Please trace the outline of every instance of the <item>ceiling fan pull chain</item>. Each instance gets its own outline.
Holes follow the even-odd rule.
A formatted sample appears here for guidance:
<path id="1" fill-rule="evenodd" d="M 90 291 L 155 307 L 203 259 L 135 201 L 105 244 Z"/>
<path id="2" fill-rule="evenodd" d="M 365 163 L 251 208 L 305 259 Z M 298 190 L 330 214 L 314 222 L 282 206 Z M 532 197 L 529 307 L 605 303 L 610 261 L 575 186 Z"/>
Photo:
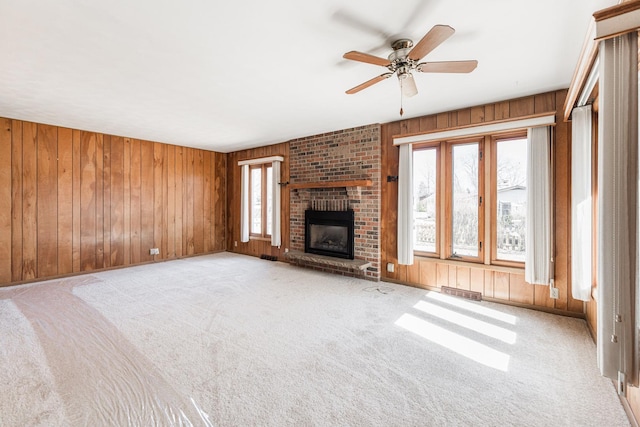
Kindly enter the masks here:
<path id="1" fill-rule="evenodd" d="M 400 80 L 400 88 L 401 86 L 400 95 L 400 116 L 403 116 L 403 83 L 401 78 Z"/>

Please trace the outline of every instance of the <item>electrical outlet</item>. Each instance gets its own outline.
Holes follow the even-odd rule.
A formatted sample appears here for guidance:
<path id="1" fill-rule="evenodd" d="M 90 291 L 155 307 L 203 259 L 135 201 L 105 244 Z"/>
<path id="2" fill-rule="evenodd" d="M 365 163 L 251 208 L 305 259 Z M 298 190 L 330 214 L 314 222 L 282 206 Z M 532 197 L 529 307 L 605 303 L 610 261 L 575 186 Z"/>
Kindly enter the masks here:
<path id="1" fill-rule="evenodd" d="M 159 249 L 157 248 L 151 248 L 150 251 L 150 255 L 159 255 Z"/>
<path id="2" fill-rule="evenodd" d="M 554 299 L 558 299 L 559 297 L 559 292 L 558 288 L 552 287 L 550 287 L 550 298 Z"/>
<path id="3" fill-rule="evenodd" d="M 391 273 L 393 273 L 395 270 L 395 265 L 392 263 L 388 263 L 387 266 L 387 271 Z"/>
<path id="4" fill-rule="evenodd" d="M 236 241 L 234 241 L 234 246 L 237 247 L 238 246 L 238 242 Z"/>

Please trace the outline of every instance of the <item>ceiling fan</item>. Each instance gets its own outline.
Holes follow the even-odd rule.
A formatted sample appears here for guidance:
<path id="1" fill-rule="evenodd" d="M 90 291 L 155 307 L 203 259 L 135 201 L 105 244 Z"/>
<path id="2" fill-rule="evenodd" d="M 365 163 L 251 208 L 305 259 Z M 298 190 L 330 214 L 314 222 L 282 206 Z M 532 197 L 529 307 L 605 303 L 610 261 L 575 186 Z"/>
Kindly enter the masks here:
<path id="1" fill-rule="evenodd" d="M 477 60 L 430 62 L 418 62 L 456 32 L 452 27 L 445 25 L 436 25 L 414 46 L 412 40 L 406 39 L 395 40 L 391 45 L 393 51 L 386 59 L 365 53 L 354 51 L 346 52 L 343 57 L 347 59 L 386 67 L 389 71 L 365 82 L 346 91 L 347 94 L 354 94 L 396 74 L 401 87 L 401 94 L 408 97 L 415 96 L 418 92 L 412 72 L 415 71 L 425 73 L 469 73 L 477 67 Z M 401 107 L 400 114 L 404 112 Z"/>

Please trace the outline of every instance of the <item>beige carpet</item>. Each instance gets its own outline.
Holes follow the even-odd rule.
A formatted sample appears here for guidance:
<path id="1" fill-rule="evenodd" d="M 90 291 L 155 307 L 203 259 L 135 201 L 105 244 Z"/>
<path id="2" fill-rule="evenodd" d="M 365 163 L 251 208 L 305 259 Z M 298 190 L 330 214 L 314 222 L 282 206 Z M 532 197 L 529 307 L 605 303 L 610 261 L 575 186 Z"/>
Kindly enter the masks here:
<path id="1" fill-rule="evenodd" d="M 594 346 L 583 321 L 485 302 L 474 303 L 404 286 L 375 283 L 321 273 L 249 257 L 223 253 L 0 290 L 0 426 L 189 425 L 244 426 L 254 425 L 357 426 L 629 426 L 612 384 L 597 374 Z"/>

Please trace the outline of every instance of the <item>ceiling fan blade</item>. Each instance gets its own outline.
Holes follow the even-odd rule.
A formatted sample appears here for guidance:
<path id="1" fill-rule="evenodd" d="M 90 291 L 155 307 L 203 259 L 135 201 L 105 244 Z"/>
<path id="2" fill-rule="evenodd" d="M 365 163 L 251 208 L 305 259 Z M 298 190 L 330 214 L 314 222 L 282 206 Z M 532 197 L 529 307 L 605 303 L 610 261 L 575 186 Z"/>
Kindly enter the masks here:
<path id="1" fill-rule="evenodd" d="M 360 52 L 355 51 L 351 51 L 344 54 L 343 58 L 356 61 L 382 66 L 386 67 L 390 65 L 390 60 L 382 58 L 368 54 Z"/>
<path id="2" fill-rule="evenodd" d="M 455 31 L 452 27 L 445 25 L 436 25 L 413 47 L 408 56 L 411 60 L 417 61 L 421 59 L 433 50 L 443 42 L 455 33 Z"/>
<path id="3" fill-rule="evenodd" d="M 417 71 L 425 73 L 468 73 L 473 71 L 477 67 L 478 61 L 474 60 L 470 60 L 466 61 L 455 61 L 433 62 L 421 63 L 416 66 Z"/>
<path id="4" fill-rule="evenodd" d="M 413 75 L 409 73 L 403 78 L 399 80 L 401 86 L 402 94 L 407 97 L 411 97 L 415 96 L 418 92 L 416 84 Z"/>
<path id="5" fill-rule="evenodd" d="M 346 91 L 347 94 L 354 94 L 375 84 L 392 76 L 394 74 L 392 73 L 386 73 L 381 75 L 367 81 Z"/>

